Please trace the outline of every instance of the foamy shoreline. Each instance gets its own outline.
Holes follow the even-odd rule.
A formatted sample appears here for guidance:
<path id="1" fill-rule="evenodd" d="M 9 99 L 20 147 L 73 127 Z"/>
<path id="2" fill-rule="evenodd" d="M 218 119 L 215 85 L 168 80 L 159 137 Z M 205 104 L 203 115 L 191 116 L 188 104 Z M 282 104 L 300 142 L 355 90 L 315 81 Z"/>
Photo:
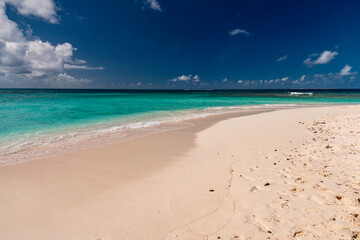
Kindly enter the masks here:
<path id="1" fill-rule="evenodd" d="M 74 127 L 70 129 L 61 131 L 53 131 L 53 133 L 33 134 L 29 136 L 15 138 L 14 140 L 4 141 L 0 144 L 0 167 L 5 165 L 21 163 L 26 161 L 63 154 L 96 147 L 123 141 L 159 132 L 185 127 L 189 125 L 189 121 L 223 114 L 240 113 L 248 111 L 264 111 L 299 107 L 312 106 L 313 105 L 295 104 L 263 104 L 259 105 L 230 106 L 222 107 L 209 107 L 202 110 L 171 111 L 165 112 L 156 117 L 156 113 L 151 117 L 143 116 L 139 118 L 129 119 L 124 122 L 113 121 L 86 127 Z"/>
<path id="2" fill-rule="evenodd" d="M 360 222 L 359 214 L 360 198 L 359 157 L 360 151 L 359 132 L 360 106 L 338 106 L 337 107 L 301 108 L 273 111 L 223 120 L 222 116 L 197 120 L 191 127 L 153 134 L 123 142 L 4 167 L 0 168 L 0 232 L 3 239 L 209 239 L 355 239 L 359 236 Z"/>

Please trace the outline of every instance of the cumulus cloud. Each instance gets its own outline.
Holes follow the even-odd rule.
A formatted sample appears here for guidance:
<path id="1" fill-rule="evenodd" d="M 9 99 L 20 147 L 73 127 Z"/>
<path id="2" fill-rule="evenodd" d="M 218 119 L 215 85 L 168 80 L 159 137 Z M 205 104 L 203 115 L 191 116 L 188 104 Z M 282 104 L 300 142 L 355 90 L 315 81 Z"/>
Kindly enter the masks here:
<path id="1" fill-rule="evenodd" d="M 352 86 L 358 72 L 351 72 L 352 68 L 350 65 L 346 65 L 340 70 L 341 71 L 336 73 L 330 72 L 326 74 L 303 75 L 298 79 L 293 80 L 292 83 L 294 85 L 308 86 L 312 87 L 316 86 L 327 87 L 334 87 L 338 88 L 340 86 Z"/>
<path id="2" fill-rule="evenodd" d="M 302 75 L 299 79 L 296 79 L 292 81 L 292 84 L 296 85 L 301 84 L 303 84 L 305 81 L 306 75 Z"/>
<path id="3" fill-rule="evenodd" d="M 357 71 L 352 71 L 352 67 L 350 65 L 346 65 L 338 72 L 330 72 L 326 74 L 318 74 L 302 75 L 298 78 L 292 78 L 287 76 L 279 78 L 262 80 L 239 80 L 237 83 L 245 88 L 293 88 L 330 88 L 349 87 L 360 86 L 360 83 L 358 83 Z"/>
<path id="4" fill-rule="evenodd" d="M 145 0 L 145 6 L 156 11 L 160 11 L 161 12 L 163 11 L 161 7 L 159 2 L 156 0 Z"/>
<path id="5" fill-rule="evenodd" d="M 85 85 L 91 82 L 91 80 L 85 79 L 83 78 L 79 79 L 69 75 L 66 73 L 59 73 L 56 79 L 56 85 L 57 87 L 62 86 L 80 86 Z"/>
<path id="6" fill-rule="evenodd" d="M 55 4 L 53 0 L 2 0 L 0 1 L 4 3 L 3 4 L 7 3 L 12 5 L 17 9 L 18 13 L 25 16 L 29 16 L 31 15 L 37 17 L 39 17 L 51 23 L 58 23 L 58 16 L 57 16 Z"/>
<path id="7" fill-rule="evenodd" d="M 346 64 L 344 67 L 345 68 L 342 68 L 339 74 L 341 76 L 348 76 L 355 75 L 358 73 L 356 72 L 351 72 L 352 67 L 351 66 Z"/>
<path id="8" fill-rule="evenodd" d="M 193 78 L 193 82 L 199 82 L 200 80 L 201 79 L 197 76 L 199 75 L 195 75 Z"/>
<path id="9" fill-rule="evenodd" d="M 191 80 L 191 76 L 193 75 L 189 74 L 191 75 L 185 75 L 179 76 L 173 79 L 171 80 L 175 82 L 178 81 L 187 81 Z"/>
<path id="10" fill-rule="evenodd" d="M 55 7 L 55 3 L 51 0 L 0 0 L 0 20 L 1 24 L 0 33 L 0 73 L 3 73 L 6 79 L 19 79 L 20 74 L 22 80 L 24 76 L 30 80 L 36 78 L 49 79 L 46 81 L 52 81 L 73 83 L 76 78 L 70 79 L 68 74 L 64 75 L 64 69 L 104 69 L 102 68 L 91 68 L 84 65 L 85 61 L 73 59 L 73 53 L 76 49 L 69 43 L 65 43 L 54 45 L 47 41 L 43 41 L 37 37 L 32 35 L 32 31 L 28 31 L 29 29 L 24 33 L 14 21 L 10 20 L 6 14 L 6 6 L 10 5 L 14 7 L 18 13 L 27 16 L 31 15 L 42 19 L 50 23 L 58 23 Z M 87 81 L 79 81 L 79 83 L 85 84 Z"/>
<path id="11" fill-rule="evenodd" d="M 326 50 L 320 54 L 311 54 L 309 58 L 305 59 L 303 63 L 309 67 L 320 64 L 326 64 L 333 60 L 338 53 L 337 51 L 330 51 Z"/>
<path id="12" fill-rule="evenodd" d="M 287 55 L 283 55 L 285 56 L 280 57 L 275 61 L 278 62 L 286 60 L 288 56 Z"/>
<path id="13" fill-rule="evenodd" d="M 250 33 L 245 30 L 241 29 L 233 29 L 235 30 L 231 30 L 229 33 L 229 35 L 234 36 L 239 34 L 250 35 Z"/>
<path id="14" fill-rule="evenodd" d="M 286 84 L 288 84 L 289 77 L 282 77 L 284 78 L 280 78 L 265 80 L 238 80 L 238 84 L 244 86 L 256 88 L 260 88 L 268 86 L 273 86 L 271 85 L 278 86 L 283 86 Z"/>
<path id="15" fill-rule="evenodd" d="M 182 75 L 175 78 L 169 80 L 169 81 L 176 82 L 181 81 L 185 82 L 189 82 L 191 81 L 195 83 L 200 82 L 200 79 L 198 75 L 192 76 L 194 75 L 191 74 L 187 75 Z"/>

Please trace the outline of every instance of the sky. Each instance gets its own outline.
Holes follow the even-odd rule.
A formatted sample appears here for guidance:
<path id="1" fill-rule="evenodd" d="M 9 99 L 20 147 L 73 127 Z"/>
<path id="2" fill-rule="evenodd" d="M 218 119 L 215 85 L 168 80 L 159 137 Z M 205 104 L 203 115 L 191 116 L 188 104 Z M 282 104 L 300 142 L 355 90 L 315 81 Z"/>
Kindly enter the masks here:
<path id="1" fill-rule="evenodd" d="M 50 0 L 0 0 L 0 88 L 89 88 L 124 89 L 266 89 L 303 88 L 360 88 L 360 1 L 354 0 L 222 0 L 118 0 L 114 1 Z"/>

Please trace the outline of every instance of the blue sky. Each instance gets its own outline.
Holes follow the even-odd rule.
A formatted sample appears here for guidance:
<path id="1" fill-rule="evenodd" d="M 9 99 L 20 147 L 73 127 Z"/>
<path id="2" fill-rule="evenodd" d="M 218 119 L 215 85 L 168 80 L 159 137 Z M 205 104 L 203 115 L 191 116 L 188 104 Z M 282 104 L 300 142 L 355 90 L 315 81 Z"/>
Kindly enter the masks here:
<path id="1" fill-rule="evenodd" d="M 225 88 L 235 89 L 260 88 L 360 88 L 359 70 L 360 44 L 360 32 L 359 1 L 301 0 L 297 1 L 255 0 L 240 1 L 212 0 L 129 0 L 107 1 L 35 0 L 0 0 L 0 87 L 123 88 L 143 88 L 202 89 Z"/>

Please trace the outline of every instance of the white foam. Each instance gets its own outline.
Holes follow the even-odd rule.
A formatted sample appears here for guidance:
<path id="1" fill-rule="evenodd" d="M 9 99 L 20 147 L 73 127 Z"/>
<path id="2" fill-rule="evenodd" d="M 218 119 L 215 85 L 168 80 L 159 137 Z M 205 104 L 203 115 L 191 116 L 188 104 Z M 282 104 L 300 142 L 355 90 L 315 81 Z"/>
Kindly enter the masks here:
<path id="1" fill-rule="evenodd" d="M 216 107 L 210 107 L 203 110 L 163 111 L 139 116 L 120 121 L 103 124 L 94 125 L 86 127 L 74 128 L 62 131 L 54 132 L 45 134 L 39 133 L 32 135 L 26 135 L 20 138 L 0 143 L 0 163 L 5 164 L 22 162 L 31 159 L 53 155 L 60 153 L 97 146 L 107 143 L 119 141 L 134 136 L 159 130 L 172 128 L 176 127 L 178 123 L 188 120 L 197 119 L 219 114 L 237 112 L 244 110 L 255 109 L 282 108 L 300 106 L 296 104 L 264 104 L 262 105 L 234 106 Z"/>
<path id="2" fill-rule="evenodd" d="M 313 92 L 291 92 L 288 94 L 292 96 L 307 95 L 312 96 L 313 94 Z"/>

